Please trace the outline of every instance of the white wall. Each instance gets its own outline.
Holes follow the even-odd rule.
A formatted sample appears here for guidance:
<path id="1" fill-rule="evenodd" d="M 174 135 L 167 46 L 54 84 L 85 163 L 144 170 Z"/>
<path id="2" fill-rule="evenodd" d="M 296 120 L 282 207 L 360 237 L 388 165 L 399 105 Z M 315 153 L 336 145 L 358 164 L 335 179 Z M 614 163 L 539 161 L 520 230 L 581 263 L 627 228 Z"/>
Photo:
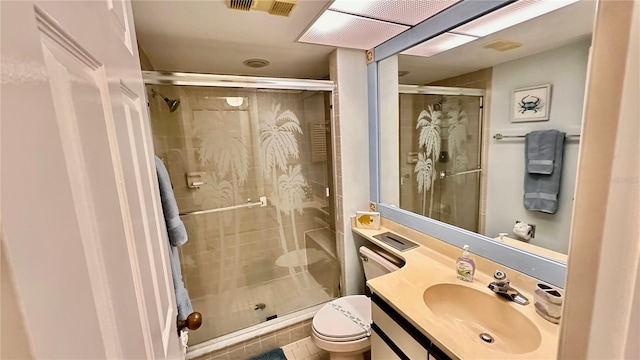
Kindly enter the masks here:
<path id="1" fill-rule="evenodd" d="M 369 199 L 369 160 L 368 141 L 369 137 L 368 120 L 367 82 L 366 59 L 364 51 L 339 48 L 330 55 L 330 67 L 331 79 L 336 82 L 336 90 L 334 94 L 334 112 L 333 127 L 334 137 L 336 205 L 336 234 L 339 255 L 343 260 L 343 293 L 348 295 L 361 293 L 363 288 L 363 279 L 358 250 L 358 241 L 351 232 L 350 216 L 359 210 L 367 210 Z"/>
<path id="2" fill-rule="evenodd" d="M 572 134 L 580 134 L 590 40 L 584 40 L 570 45 L 495 66 L 493 70 L 492 87 L 492 102 L 490 108 L 489 131 L 492 137 L 495 133 L 522 135 L 535 130 L 557 129 Z M 554 215 L 525 210 L 523 203 L 524 163 L 524 139 L 506 139 L 498 141 L 491 137 L 487 165 L 488 185 L 485 234 L 490 237 L 496 237 L 501 232 L 511 233 L 516 220 L 536 224 L 536 236 L 529 243 L 567 254 L 575 183 L 579 142 L 575 139 L 568 139 L 565 144 L 564 160 L 558 210 Z M 520 123 L 511 123 L 512 90 L 542 84 L 552 84 L 550 121 Z"/>

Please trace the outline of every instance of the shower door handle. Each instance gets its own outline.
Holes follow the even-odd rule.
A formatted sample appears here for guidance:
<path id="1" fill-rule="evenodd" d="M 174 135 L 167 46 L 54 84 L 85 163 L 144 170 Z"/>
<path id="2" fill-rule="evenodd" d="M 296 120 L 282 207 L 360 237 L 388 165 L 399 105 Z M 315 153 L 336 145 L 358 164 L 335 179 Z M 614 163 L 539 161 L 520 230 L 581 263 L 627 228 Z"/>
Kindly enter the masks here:
<path id="1" fill-rule="evenodd" d="M 195 330 L 199 328 L 201 326 L 202 322 L 202 315 L 198 312 L 193 312 L 188 316 L 186 320 L 177 320 L 177 328 L 178 332 L 179 332 L 185 328 L 187 328 L 191 330 Z"/>
<path id="2" fill-rule="evenodd" d="M 444 179 L 447 177 L 451 177 L 456 176 L 469 174 L 474 173 L 482 172 L 484 170 L 480 168 L 477 169 L 469 170 L 456 173 L 452 173 L 447 171 L 441 171 L 439 175 L 440 179 Z"/>

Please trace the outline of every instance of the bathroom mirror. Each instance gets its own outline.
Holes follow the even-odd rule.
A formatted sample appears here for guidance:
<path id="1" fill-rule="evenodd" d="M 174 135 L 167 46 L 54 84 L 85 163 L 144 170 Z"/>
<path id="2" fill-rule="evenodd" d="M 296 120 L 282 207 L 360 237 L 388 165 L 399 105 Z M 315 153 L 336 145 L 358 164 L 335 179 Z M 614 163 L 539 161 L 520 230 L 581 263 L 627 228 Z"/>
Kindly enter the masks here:
<path id="1" fill-rule="evenodd" d="M 413 36 L 399 36 L 374 49 L 376 62 L 370 64 L 369 71 L 377 106 L 369 107 L 372 131 L 380 141 L 372 147 L 373 173 L 378 171 L 371 196 L 384 216 L 458 246 L 469 243 L 480 255 L 559 286 L 564 282 L 573 197 L 588 57 L 596 2 L 587 0 L 573 3 L 562 8 L 478 38 L 460 34 L 485 31 L 490 21 L 486 21 L 483 28 L 471 23 L 458 28 L 447 28 L 437 16 L 461 14 L 463 2 L 411 29 Z M 557 129 L 566 133 L 558 206 L 554 214 L 526 210 L 523 205 L 525 166 L 525 134 L 531 131 Z M 545 99 L 550 112 L 547 120 L 520 122 L 513 110 L 533 98 L 520 99 L 518 89 L 551 85 Z M 535 225 L 535 235 L 526 242 L 513 233 L 516 221 Z M 508 5 L 499 12 L 517 13 Z M 434 37 L 444 30 L 449 33 Z M 500 240 L 499 233 L 508 234 Z M 414 41 L 419 37 L 428 41 Z"/>

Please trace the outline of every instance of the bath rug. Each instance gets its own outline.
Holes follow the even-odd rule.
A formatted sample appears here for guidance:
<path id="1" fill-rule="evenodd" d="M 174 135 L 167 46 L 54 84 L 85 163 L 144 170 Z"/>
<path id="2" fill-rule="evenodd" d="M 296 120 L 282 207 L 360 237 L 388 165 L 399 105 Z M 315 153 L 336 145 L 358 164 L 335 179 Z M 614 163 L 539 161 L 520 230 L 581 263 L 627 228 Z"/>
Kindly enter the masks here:
<path id="1" fill-rule="evenodd" d="M 251 358 L 250 360 L 287 360 L 286 356 L 281 348 L 277 348 L 272 350 L 271 350 Z"/>

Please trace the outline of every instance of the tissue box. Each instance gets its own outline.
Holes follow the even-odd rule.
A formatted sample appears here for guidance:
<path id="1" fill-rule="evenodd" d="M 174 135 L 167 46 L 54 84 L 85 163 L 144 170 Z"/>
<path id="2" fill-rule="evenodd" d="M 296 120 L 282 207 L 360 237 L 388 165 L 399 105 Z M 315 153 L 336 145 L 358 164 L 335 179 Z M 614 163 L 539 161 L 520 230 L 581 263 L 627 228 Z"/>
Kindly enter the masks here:
<path id="1" fill-rule="evenodd" d="M 356 211 L 356 228 L 371 229 L 377 230 L 380 229 L 380 212 L 376 212 Z"/>

